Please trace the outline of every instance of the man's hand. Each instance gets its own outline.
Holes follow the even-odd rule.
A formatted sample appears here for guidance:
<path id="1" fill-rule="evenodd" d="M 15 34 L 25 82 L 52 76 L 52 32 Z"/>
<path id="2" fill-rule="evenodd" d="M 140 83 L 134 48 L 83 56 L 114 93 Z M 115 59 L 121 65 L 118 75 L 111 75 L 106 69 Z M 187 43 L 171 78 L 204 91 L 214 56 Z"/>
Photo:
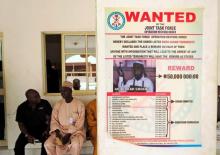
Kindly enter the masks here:
<path id="1" fill-rule="evenodd" d="M 69 133 L 65 135 L 64 135 L 62 139 L 62 143 L 63 145 L 67 144 L 70 140 L 71 134 Z"/>
<path id="2" fill-rule="evenodd" d="M 35 139 L 34 137 L 28 134 L 26 134 L 25 137 L 27 138 L 28 142 L 33 144 Z"/>
<path id="3" fill-rule="evenodd" d="M 56 136 L 56 137 L 60 139 L 62 141 L 63 136 L 62 135 L 59 129 L 57 129 L 55 130 Z"/>
<path id="4" fill-rule="evenodd" d="M 19 127 L 21 131 L 25 136 L 27 139 L 29 143 L 34 143 L 34 139 L 35 139 L 33 136 L 29 135 L 25 126 L 22 122 L 18 122 Z"/>

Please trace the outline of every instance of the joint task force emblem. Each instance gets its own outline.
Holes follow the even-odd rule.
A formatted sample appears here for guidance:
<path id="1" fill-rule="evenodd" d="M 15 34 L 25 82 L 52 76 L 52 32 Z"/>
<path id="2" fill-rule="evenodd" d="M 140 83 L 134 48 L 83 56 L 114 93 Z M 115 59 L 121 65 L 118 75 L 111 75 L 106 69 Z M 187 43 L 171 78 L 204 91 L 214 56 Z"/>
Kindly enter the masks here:
<path id="1" fill-rule="evenodd" d="M 111 29 L 115 30 L 119 30 L 123 28 L 125 24 L 125 19 L 124 15 L 120 12 L 112 12 L 108 17 L 107 19 L 108 25 Z"/>

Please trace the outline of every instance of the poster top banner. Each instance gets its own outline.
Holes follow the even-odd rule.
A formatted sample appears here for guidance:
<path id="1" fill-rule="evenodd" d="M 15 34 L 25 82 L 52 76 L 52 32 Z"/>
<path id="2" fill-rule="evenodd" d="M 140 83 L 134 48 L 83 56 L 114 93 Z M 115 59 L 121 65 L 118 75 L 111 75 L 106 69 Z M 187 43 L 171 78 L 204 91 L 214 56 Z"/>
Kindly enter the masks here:
<path id="1" fill-rule="evenodd" d="M 105 18 L 107 23 L 106 28 L 106 33 L 127 33 L 125 32 L 133 33 L 156 34 L 167 34 L 186 33 L 201 34 L 203 28 L 197 26 L 202 24 L 202 13 L 203 9 L 199 8 L 191 9 L 173 9 L 159 10 L 150 9 L 152 10 L 147 9 L 127 8 L 106 8 L 106 16 Z M 184 28 L 187 27 L 187 30 Z"/>

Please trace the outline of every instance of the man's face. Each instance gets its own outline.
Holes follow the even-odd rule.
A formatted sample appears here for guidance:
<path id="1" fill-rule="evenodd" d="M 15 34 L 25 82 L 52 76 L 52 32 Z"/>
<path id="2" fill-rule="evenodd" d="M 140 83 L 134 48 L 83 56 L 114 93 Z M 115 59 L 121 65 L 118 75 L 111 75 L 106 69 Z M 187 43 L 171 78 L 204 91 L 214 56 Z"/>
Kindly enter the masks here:
<path id="1" fill-rule="evenodd" d="M 73 80 L 73 89 L 76 90 L 80 90 L 80 81 L 78 80 Z"/>
<path id="2" fill-rule="evenodd" d="M 142 77 L 144 72 L 144 68 L 142 64 L 136 63 L 134 63 L 133 66 L 133 73 L 136 80 L 140 80 Z"/>
<path id="3" fill-rule="evenodd" d="M 40 103 L 41 97 L 40 99 L 40 95 L 36 92 L 34 91 L 30 91 L 27 95 L 27 99 L 30 104 L 33 105 Z"/>
<path id="4" fill-rule="evenodd" d="M 68 87 L 62 87 L 61 90 L 61 95 L 64 99 L 68 99 L 72 97 L 72 89 Z"/>

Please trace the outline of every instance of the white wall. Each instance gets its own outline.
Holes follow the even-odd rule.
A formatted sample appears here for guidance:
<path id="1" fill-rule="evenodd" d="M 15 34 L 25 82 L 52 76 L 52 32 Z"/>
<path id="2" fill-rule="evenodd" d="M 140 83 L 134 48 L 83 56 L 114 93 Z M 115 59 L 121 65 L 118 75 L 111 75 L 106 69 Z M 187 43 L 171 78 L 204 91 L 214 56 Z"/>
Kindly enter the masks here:
<path id="1" fill-rule="evenodd" d="M 220 1 L 218 1 L 218 9 L 219 7 L 218 12 L 218 85 L 220 85 Z"/>
<path id="2" fill-rule="evenodd" d="M 0 0 L 0 32 L 3 32 L 4 60 L 6 97 L 7 119 L 7 128 L 8 136 L 7 136 L 9 148 L 14 148 L 14 143 L 19 133 L 19 131 L 15 118 L 16 110 L 18 105 L 25 100 L 24 93 L 28 88 L 33 88 L 38 90 L 41 94 L 43 98 L 47 98 L 52 104 L 61 97 L 57 96 L 56 97 L 50 96 L 43 96 L 42 54 L 41 32 L 46 31 L 95 31 L 95 0 L 18 0 L 20 1 L 12 0 Z M 80 98 L 85 102 L 89 101 L 95 96 L 81 96 Z"/>

